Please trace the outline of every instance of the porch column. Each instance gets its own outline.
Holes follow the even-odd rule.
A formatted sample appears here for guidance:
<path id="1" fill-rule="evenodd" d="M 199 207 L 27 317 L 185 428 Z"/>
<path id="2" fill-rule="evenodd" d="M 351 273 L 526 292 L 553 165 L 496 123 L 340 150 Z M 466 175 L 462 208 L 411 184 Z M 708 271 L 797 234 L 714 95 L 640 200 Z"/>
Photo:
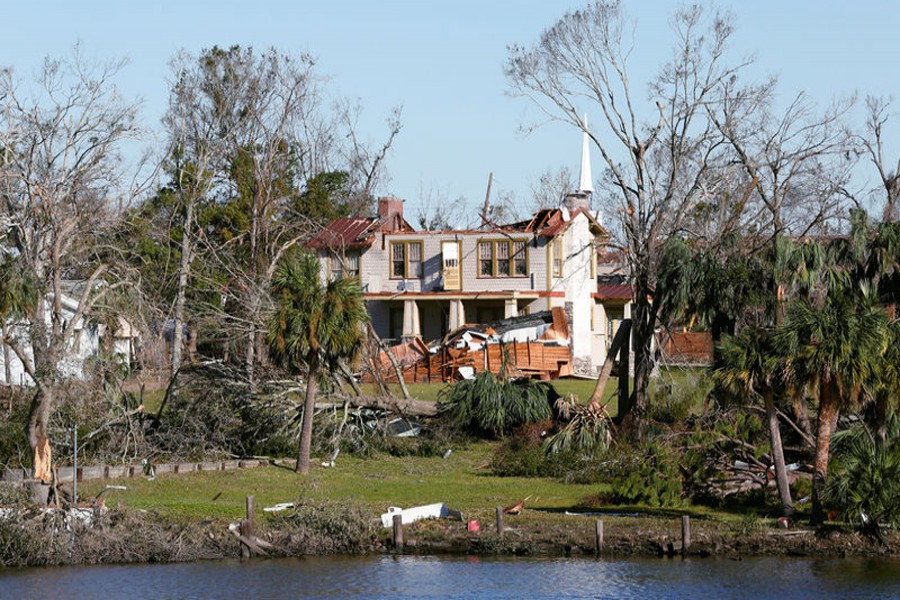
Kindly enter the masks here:
<path id="1" fill-rule="evenodd" d="M 449 314 L 448 325 L 449 331 L 453 331 L 465 324 L 465 313 L 462 299 L 451 299 L 449 302 Z"/>
<path id="2" fill-rule="evenodd" d="M 403 324 L 402 335 L 402 339 L 407 340 L 413 338 L 421 338 L 420 324 L 418 308 L 417 304 L 415 300 L 404 300 Z"/>
<path id="3" fill-rule="evenodd" d="M 504 318 L 518 317 L 518 309 L 517 300 L 514 298 L 505 300 L 505 307 Z"/>

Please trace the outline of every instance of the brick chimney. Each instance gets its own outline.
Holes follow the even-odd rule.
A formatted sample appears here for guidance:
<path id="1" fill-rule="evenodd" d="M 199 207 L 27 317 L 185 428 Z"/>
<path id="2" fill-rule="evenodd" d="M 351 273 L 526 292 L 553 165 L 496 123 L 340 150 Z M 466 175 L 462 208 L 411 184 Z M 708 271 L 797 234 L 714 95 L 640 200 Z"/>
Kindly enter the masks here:
<path id="1" fill-rule="evenodd" d="M 566 196 L 563 203 L 565 207 L 569 210 L 570 214 L 580 209 L 584 209 L 591 210 L 591 192 L 578 191 L 578 192 L 571 193 Z"/>
<path id="2" fill-rule="evenodd" d="M 378 201 L 378 218 L 382 221 L 382 231 L 398 231 L 403 229 L 403 199 L 392 197 L 381 197 Z"/>

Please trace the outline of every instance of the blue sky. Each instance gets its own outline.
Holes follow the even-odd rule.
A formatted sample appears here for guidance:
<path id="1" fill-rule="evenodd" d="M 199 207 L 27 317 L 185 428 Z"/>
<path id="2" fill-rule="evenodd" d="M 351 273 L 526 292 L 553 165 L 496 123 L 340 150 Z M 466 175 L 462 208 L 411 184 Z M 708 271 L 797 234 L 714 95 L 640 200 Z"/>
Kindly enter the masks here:
<path id="1" fill-rule="evenodd" d="M 148 128 L 157 128 L 167 97 L 168 60 L 181 48 L 195 53 L 207 47 L 237 44 L 262 49 L 274 46 L 286 52 L 308 52 L 317 57 L 319 73 L 330 76 L 333 91 L 359 100 L 364 108 L 362 135 L 376 143 L 385 135 L 384 119 L 394 105 L 403 105 L 403 129 L 386 163 L 392 179 L 380 192 L 407 199 L 407 211 L 414 212 L 424 191 L 452 201 L 462 196 L 473 211 L 483 200 L 489 172 L 494 174 L 494 191 L 511 192 L 522 206 L 529 204 L 532 186 L 543 171 L 566 166 L 577 173 L 581 135 L 564 125 L 551 124 L 526 137 L 518 129 L 540 118 L 525 100 L 509 97 L 502 70 L 510 43 L 530 44 L 561 15 L 586 3 L 575 0 L 516 1 L 456 0 L 452 2 L 419 0 L 243 1 L 46 1 L 38 3 L 2 1 L 3 30 L 0 34 L 0 65 L 13 66 L 21 78 L 36 72 L 44 56 L 65 56 L 78 41 L 87 55 L 99 58 L 127 57 L 132 61 L 116 82 L 125 96 L 143 98 L 143 120 Z M 900 95 L 900 13 L 891 1 L 721 1 L 717 6 L 731 9 L 737 18 L 732 57 L 756 55 L 751 74 L 777 74 L 786 97 L 804 89 L 824 106 L 836 94 Z M 668 14 L 681 3 L 662 1 L 625 1 L 627 13 L 636 21 L 636 48 L 631 67 L 634 85 L 642 85 L 660 66 L 669 53 Z M 601 172 L 595 156 L 594 174 Z"/>

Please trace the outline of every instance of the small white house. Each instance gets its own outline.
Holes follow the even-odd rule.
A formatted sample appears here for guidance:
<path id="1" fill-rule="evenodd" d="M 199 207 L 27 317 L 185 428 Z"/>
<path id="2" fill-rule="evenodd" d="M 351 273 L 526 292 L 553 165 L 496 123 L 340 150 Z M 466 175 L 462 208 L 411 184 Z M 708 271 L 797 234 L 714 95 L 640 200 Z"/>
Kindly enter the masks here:
<path id="1" fill-rule="evenodd" d="M 89 357 L 99 355 L 101 348 L 101 341 L 106 335 L 106 326 L 81 317 L 74 325 L 74 333 L 69 350 L 59 363 L 59 371 L 62 376 L 72 379 L 84 379 L 86 375 L 84 370 L 85 362 Z M 16 386 L 31 386 L 34 382 L 26 372 L 19 357 L 8 344 L 2 343 L 0 349 L 0 384 Z M 119 317 L 117 330 L 113 334 L 111 350 L 120 357 L 125 364 L 130 364 L 133 354 L 133 346 L 136 336 L 132 326 L 126 319 Z M 10 319 L 6 324 L 8 334 L 22 350 L 33 367 L 33 353 L 29 333 L 30 322 Z M 78 302 L 69 296 L 63 294 L 62 303 L 63 317 L 67 322 L 73 318 L 77 310 Z M 44 314 L 48 327 L 50 322 L 49 308 Z"/>

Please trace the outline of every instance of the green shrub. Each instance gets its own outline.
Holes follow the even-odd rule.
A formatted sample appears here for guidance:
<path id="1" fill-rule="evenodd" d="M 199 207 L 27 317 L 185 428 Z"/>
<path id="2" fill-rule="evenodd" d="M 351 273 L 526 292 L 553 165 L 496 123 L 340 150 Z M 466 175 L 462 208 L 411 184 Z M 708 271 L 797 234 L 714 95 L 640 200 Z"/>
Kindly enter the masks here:
<path id="1" fill-rule="evenodd" d="M 812 477 L 808 478 L 799 478 L 790 484 L 791 496 L 796 503 L 799 499 L 810 498 L 812 494 Z"/>
<path id="2" fill-rule="evenodd" d="M 380 451 L 395 457 L 405 457 L 409 456 L 420 457 L 435 457 L 442 456 L 452 445 L 450 441 L 444 438 L 437 438 L 424 434 L 417 437 L 373 436 L 373 445 Z"/>
<path id="3" fill-rule="evenodd" d="M 4 506 L 13 505 L 25 505 L 31 503 L 31 496 L 26 486 L 20 484 L 9 482 L 0 482 L 0 505 Z"/>
<path id="4" fill-rule="evenodd" d="M 3 391 L 2 398 L 9 408 L 3 409 L 0 415 L 0 462 L 0 470 L 4 467 L 17 468 L 31 465 L 31 454 L 25 431 L 25 425 L 27 421 L 29 412 L 29 399 L 22 393 L 8 389 Z"/>
<path id="5" fill-rule="evenodd" d="M 670 448 L 652 443 L 647 446 L 639 460 L 635 462 L 630 472 L 621 474 L 613 480 L 612 491 L 614 501 L 623 504 L 644 505 L 656 508 L 677 507 L 684 503 L 682 478 L 675 458 Z"/>
<path id="6" fill-rule="evenodd" d="M 521 424 L 543 421 L 551 418 L 551 404 L 558 397 L 552 386 L 545 382 L 537 382 L 529 379 L 511 380 L 484 370 L 473 379 L 460 381 L 442 390 L 439 395 L 440 401 L 438 407 L 439 415 L 458 428 L 492 436 L 502 436 Z"/>
<path id="7" fill-rule="evenodd" d="M 649 409 L 650 418 L 655 421 L 674 425 L 683 422 L 689 418 L 692 413 L 694 405 L 694 399 L 692 395 L 672 393 L 674 394 L 654 394 Z"/>
<path id="8" fill-rule="evenodd" d="M 551 426 L 550 421 L 520 426 L 499 444 L 492 454 L 489 466 L 490 472 L 497 476 L 544 477 L 560 479 L 568 483 L 576 483 L 591 484 L 604 482 L 606 473 L 610 470 L 604 457 L 605 452 L 596 449 L 592 451 L 566 450 L 550 453 L 545 450 L 544 443 Z"/>
<path id="9" fill-rule="evenodd" d="M 651 420 L 673 425 L 682 423 L 697 411 L 713 388 L 715 381 L 704 372 L 691 369 L 674 369 L 664 372 L 662 377 L 654 381 L 651 387 L 649 407 L 649 415 Z"/>
<path id="10" fill-rule="evenodd" d="M 758 516 L 752 512 L 745 512 L 740 515 L 740 517 L 736 527 L 736 533 L 742 537 L 746 537 L 750 535 L 755 531 L 761 528 L 762 523 Z"/>

